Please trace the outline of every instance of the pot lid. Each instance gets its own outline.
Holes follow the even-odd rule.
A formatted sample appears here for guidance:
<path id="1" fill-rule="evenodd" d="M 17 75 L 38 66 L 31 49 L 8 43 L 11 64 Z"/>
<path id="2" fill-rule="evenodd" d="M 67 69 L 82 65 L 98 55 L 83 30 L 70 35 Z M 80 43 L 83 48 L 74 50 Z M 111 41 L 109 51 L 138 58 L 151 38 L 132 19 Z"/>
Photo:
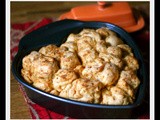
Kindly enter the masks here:
<path id="1" fill-rule="evenodd" d="M 138 19 L 136 19 L 131 8 L 127 2 L 96 2 L 99 4 L 93 4 L 89 5 L 79 6 L 72 8 L 71 11 L 61 15 L 59 18 L 60 20 L 65 19 L 72 19 L 86 21 L 95 21 L 108 22 L 112 23 L 121 27 L 127 31 L 129 32 L 133 32 L 138 30 L 144 27 L 144 20 L 142 16 L 138 16 Z"/>

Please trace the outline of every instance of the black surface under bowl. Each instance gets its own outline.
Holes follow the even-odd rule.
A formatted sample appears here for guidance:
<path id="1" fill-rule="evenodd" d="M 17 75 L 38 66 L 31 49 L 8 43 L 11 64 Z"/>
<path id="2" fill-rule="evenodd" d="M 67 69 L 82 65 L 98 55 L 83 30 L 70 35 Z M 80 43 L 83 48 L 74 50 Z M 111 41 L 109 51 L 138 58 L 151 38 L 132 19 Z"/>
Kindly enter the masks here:
<path id="1" fill-rule="evenodd" d="M 34 31 L 28 34 L 21 39 L 19 44 L 19 48 L 18 52 L 13 61 L 12 66 L 12 72 L 17 81 L 21 84 L 22 84 L 25 89 L 26 93 L 31 100 L 36 103 L 48 109 L 53 110 L 53 111 L 64 115 L 67 116 L 75 118 L 133 118 L 133 112 L 135 108 L 140 107 L 143 101 L 145 94 L 146 84 L 147 80 L 147 76 L 142 56 L 137 46 L 134 41 L 126 31 L 119 27 L 110 23 L 100 22 L 85 22 L 74 20 L 62 20 L 60 21 L 54 22 L 49 24 Z M 140 68 L 137 73 L 139 78 L 141 82 L 136 95 L 136 99 L 134 103 L 130 105 L 111 105 L 93 104 L 82 102 L 67 99 L 53 95 L 38 89 L 29 84 L 25 81 L 21 75 L 22 63 L 22 61 L 23 57 L 30 53 L 30 52 L 34 50 L 38 50 L 41 47 L 50 44 L 54 44 L 58 46 L 60 46 L 66 39 L 70 33 L 76 33 L 80 32 L 83 28 L 89 28 L 96 29 L 101 27 L 106 27 L 113 31 L 117 33 L 119 37 L 121 37 L 123 41 L 131 47 L 135 56 L 138 60 Z"/>

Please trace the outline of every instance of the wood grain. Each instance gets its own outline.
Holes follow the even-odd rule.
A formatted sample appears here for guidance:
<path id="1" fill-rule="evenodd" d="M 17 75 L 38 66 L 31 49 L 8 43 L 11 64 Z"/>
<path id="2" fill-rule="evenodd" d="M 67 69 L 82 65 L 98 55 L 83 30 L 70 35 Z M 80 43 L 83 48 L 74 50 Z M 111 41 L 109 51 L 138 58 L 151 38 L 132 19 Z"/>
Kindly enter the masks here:
<path id="1" fill-rule="evenodd" d="M 95 4 L 97 2 L 12 2 L 11 5 L 11 22 L 14 23 L 21 23 L 29 21 L 35 21 L 45 17 L 46 18 L 57 18 L 62 14 L 66 12 L 70 11 L 71 8 L 74 7 L 82 5 L 93 4 L 93 3 Z"/>

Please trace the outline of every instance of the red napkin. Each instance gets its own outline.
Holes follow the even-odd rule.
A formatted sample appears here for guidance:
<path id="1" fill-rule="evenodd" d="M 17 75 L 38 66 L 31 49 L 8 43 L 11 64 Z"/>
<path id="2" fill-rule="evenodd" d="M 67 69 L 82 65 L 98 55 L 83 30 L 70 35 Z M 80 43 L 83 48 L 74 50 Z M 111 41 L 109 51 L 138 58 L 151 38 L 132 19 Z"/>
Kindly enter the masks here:
<path id="1" fill-rule="evenodd" d="M 34 30 L 38 29 L 38 28 L 55 21 L 55 19 L 54 19 L 45 18 L 38 21 L 33 22 L 29 22 L 21 24 L 11 24 L 11 51 L 10 49 L 11 55 L 11 60 L 13 60 L 13 59 L 16 54 L 18 50 L 18 48 L 19 40 L 25 35 L 29 33 Z M 68 116 L 65 116 L 57 113 L 53 111 L 47 110 L 49 109 L 44 108 L 30 100 L 26 94 L 24 89 L 22 85 L 19 85 L 21 91 L 23 95 L 26 102 L 27 102 L 31 115 L 32 118 L 35 119 L 72 119 Z M 138 41 L 139 46 L 144 48 L 143 43 L 144 42 L 149 43 L 149 33 L 148 31 L 144 33 L 137 36 L 135 37 L 137 38 L 143 42 Z M 146 110 L 146 108 L 138 110 L 141 111 L 135 114 L 137 114 L 139 119 L 149 119 L 149 105 Z M 147 48 L 148 50 L 148 47 L 146 47 L 145 50 L 142 51 L 143 52 L 146 57 L 149 54 L 146 51 Z M 146 61 L 148 62 L 148 58 Z"/>

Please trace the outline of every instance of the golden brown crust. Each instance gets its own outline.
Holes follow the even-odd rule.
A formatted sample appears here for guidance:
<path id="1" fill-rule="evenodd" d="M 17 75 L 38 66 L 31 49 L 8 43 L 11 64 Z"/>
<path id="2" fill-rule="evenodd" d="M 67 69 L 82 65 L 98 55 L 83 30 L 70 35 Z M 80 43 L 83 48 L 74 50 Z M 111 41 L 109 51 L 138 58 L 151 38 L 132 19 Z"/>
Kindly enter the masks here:
<path id="1" fill-rule="evenodd" d="M 95 75 L 95 78 L 100 81 L 106 86 L 110 86 L 115 84 L 119 77 L 119 71 L 115 65 L 114 64 L 106 63 L 104 67 L 103 71 L 99 72 Z"/>
<path id="2" fill-rule="evenodd" d="M 81 64 L 81 62 L 80 62 L 78 57 L 76 53 L 70 51 L 66 51 L 62 53 L 64 54 L 61 55 L 60 62 L 60 67 L 63 69 L 74 69 L 76 66 Z"/>
<path id="3" fill-rule="evenodd" d="M 81 101 L 92 103 L 98 103 L 100 102 L 101 92 L 102 85 L 101 82 L 100 82 L 96 80 L 92 81 L 88 79 L 84 79 L 80 78 L 75 80 L 64 89 L 60 92 L 60 96 L 63 97 L 64 97 L 76 100 Z"/>
<path id="4" fill-rule="evenodd" d="M 121 89 L 121 88 L 114 86 L 109 90 L 105 89 L 102 91 L 102 103 L 101 104 L 116 105 L 127 105 L 131 103 L 133 103 L 133 101 L 131 97 L 125 93 L 126 92 Z"/>
<path id="5" fill-rule="evenodd" d="M 57 61 L 53 58 L 46 56 L 45 56 L 42 54 L 34 51 L 32 52 L 22 60 L 23 68 L 21 71 L 22 75 L 26 81 L 27 80 L 29 83 L 33 83 L 34 86 L 42 90 L 49 91 L 51 90 L 50 86 L 49 88 L 47 87 L 51 85 L 47 85 L 52 83 L 51 82 L 53 76 L 58 70 L 59 69 Z"/>
<path id="6" fill-rule="evenodd" d="M 52 80 L 52 82 L 53 88 L 59 92 L 63 90 L 64 88 L 65 90 L 65 88 L 68 84 L 72 83 L 73 80 L 77 79 L 77 76 L 75 72 L 71 70 L 63 69 L 59 69 L 55 74 Z"/>
<path id="7" fill-rule="evenodd" d="M 59 48 L 55 45 L 51 44 L 46 46 L 45 46 L 40 49 L 39 52 L 40 53 L 46 56 L 52 57 L 58 61 L 59 61 L 60 57 L 60 53 Z"/>
<path id="8" fill-rule="evenodd" d="M 75 100 L 84 102 L 104 104 L 111 105 L 125 105 L 132 104 L 135 99 L 136 92 L 140 83 L 140 81 L 136 73 L 139 68 L 138 60 L 135 58 L 131 48 L 126 44 L 123 43 L 122 39 L 117 36 L 115 32 L 112 31 L 105 27 L 97 29 L 88 29 L 86 28 L 79 32 L 81 33 L 75 34 L 71 33 L 68 37 L 65 43 L 58 47 L 52 44 L 43 47 L 38 51 L 33 51 L 28 55 L 23 58 L 22 62 L 22 66 L 21 73 L 24 78 L 27 82 L 32 84 L 33 86 L 50 93 L 51 94 Z"/>

